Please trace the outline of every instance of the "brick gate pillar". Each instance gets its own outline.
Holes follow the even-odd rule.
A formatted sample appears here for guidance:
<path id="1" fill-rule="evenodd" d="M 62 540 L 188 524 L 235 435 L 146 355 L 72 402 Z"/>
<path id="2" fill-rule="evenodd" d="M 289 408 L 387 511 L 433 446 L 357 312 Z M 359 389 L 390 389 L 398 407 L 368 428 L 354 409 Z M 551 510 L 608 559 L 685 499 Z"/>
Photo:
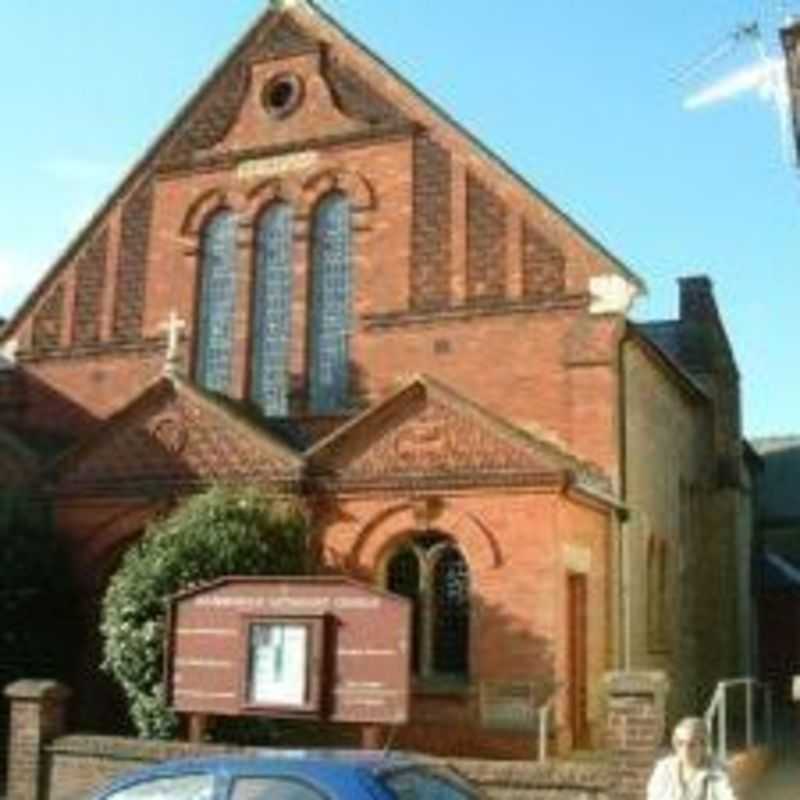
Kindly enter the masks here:
<path id="1" fill-rule="evenodd" d="M 46 680 L 21 680 L 6 686 L 5 693 L 10 702 L 10 718 L 7 787 L 7 800 L 41 800 L 45 781 L 43 746 L 65 731 L 66 701 L 71 693 L 68 688 L 54 681 Z"/>
<path id="2" fill-rule="evenodd" d="M 665 673 L 655 672 L 618 672 L 608 673 L 605 678 L 605 688 L 607 701 L 606 744 L 611 753 L 614 784 L 618 800 L 642 800 L 645 796 L 646 785 L 664 739 L 666 723 L 665 702 L 669 685 Z"/>

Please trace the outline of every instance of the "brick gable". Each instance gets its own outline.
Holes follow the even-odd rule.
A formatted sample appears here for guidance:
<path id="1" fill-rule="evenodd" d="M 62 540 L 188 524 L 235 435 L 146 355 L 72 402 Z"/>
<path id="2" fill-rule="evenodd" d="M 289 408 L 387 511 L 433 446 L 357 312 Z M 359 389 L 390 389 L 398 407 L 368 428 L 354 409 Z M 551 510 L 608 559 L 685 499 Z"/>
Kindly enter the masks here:
<path id="1" fill-rule="evenodd" d="M 549 442 L 519 429 L 485 411 L 437 381 L 423 376 L 414 379 L 388 399 L 376 405 L 320 442 L 306 453 L 310 474 L 317 478 L 331 478 L 337 483 L 415 483 L 422 486 L 505 484 L 565 484 L 568 474 L 594 478 L 600 486 L 605 481 L 600 472 Z"/>
<path id="2" fill-rule="evenodd" d="M 299 471 L 300 459 L 266 431 L 239 416 L 237 412 L 188 384 L 161 377 L 132 403 L 113 417 L 91 437 L 56 461 L 49 469 L 57 492 L 126 495 L 167 488 L 177 489 L 208 485 L 215 482 L 248 481 L 267 484 L 284 484 L 295 479 Z"/>

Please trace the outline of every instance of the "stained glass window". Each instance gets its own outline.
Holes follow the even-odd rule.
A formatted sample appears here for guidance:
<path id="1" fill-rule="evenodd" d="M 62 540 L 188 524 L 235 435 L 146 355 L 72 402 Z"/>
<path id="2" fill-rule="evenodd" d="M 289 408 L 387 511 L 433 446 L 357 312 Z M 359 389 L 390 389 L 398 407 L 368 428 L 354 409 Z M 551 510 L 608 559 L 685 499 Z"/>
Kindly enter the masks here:
<path id="1" fill-rule="evenodd" d="M 388 565 L 387 574 L 387 588 L 391 591 L 409 599 L 412 604 L 412 629 L 411 633 L 412 667 L 415 673 L 419 672 L 420 664 L 419 652 L 420 622 L 420 583 L 421 573 L 418 555 L 412 547 L 404 547 L 393 555 Z"/>
<path id="2" fill-rule="evenodd" d="M 340 192 L 331 192 L 322 199 L 315 212 L 312 227 L 311 259 L 312 263 L 310 325 L 310 408 L 312 412 L 323 413 L 343 408 L 347 405 L 349 377 L 349 339 L 351 292 L 350 215 L 349 200 Z"/>
<path id="3" fill-rule="evenodd" d="M 462 556 L 454 547 L 448 546 L 436 560 L 433 572 L 434 613 L 433 640 L 433 667 L 436 672 L 443 673 L 458 674 L 467 672 L 468 637 L 469 631 L 469 576 L 467 564 Z"/>
<path id="4" fill-rule="evenodd" d="M 292 208 L 286 203 L 276 203 L 269 206 L 261 216 L 256 231 L 256 260 L 253 314 L 254 333 L 252 359 L 251 399 L 269 416 L 287 416 L 289 392 L 289 350 L 291 325 L 292 283 Z"/>
<path id="5" fill-rule="evenodd" d="M 197 382 L 209 390 L 227 392 L 230 383 L 233 342 L 233 328 L 236 294 L 236 246 L 235 242 L 236 220 L 232 211 L 224 209 L 214 214 L 203 230 L 201 250 L 201 279 L 198 336 L 197 371 Z"/>
<path id="6" fill-rule="evenodd" d="M 386 585 L 389 590 L 409 598 L 413 604 L 412 633 L 412 662 L 415 672 L 425 676 L 464 676 L 468 674 L 470 610 L 470 585 L 468 564 L 448 537 L 436 532 L 429 532 L 417 536 L 403 544 L 392 556 L 387 564 Z"/>

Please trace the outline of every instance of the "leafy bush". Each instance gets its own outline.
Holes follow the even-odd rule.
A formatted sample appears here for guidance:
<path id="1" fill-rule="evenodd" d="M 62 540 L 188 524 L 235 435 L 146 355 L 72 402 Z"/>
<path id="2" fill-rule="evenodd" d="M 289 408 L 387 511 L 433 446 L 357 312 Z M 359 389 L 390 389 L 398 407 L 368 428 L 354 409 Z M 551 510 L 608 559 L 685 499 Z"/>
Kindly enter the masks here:
<path id="1" fill-rule="evenodd" d="M 175 734 L 177 723 L 175 715 L 165 704 L 163 680 L 163 655 L 167 602 L 174 593 L 225 575 L 269 575 L 302 574 L 307 568 L 307 538 L 305 521 L 297 508 L 268 498 L 255 489 L 237 489 L 218 487 L 191 498 L 170 516 L 151 525 L 142 539 L 127 552 L 118 571 L 113 577 L 103 603 L 101 630 L 104 636 L 104 669 L 114 676 L 127 696 L 132 720 L 141 737 L 167 738 Z"/>

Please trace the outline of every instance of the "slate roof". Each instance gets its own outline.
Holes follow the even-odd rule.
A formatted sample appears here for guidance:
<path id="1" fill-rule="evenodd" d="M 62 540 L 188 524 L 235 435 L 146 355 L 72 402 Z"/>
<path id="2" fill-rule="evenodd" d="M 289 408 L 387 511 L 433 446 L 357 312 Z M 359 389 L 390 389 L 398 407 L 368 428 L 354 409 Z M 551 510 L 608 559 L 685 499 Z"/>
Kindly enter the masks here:
<path id="1" fill-rule="evenodd" d="M 695 391 L 707 398 L 708 394 L 705 387 L 698 379 L 698 375 L 708 371 L 705 366 L 701 367 L 701 361 L 697 356 L 698 346 L 692 344 L 692 335 L 686 331 L 686 323 L 678 321 L 660 321 L 649 323 L 629 323 L 629 327 L 660 354 L 664 361 Z M 699 332 L 694 335 L 699 338 Z"/>
<path id="2" fill-rule="evenodd" d="M 674 362 L 690 374 L 699 374 L 712 372 L 711 351 L 700 325 L 680 320 L 665 320 L 636 323 L 635 327 Z"/>
<path id="3" fill-rule="evenodd" d="M 776 553 L 766 552 L 762 559 L 762 571 L 763 589 L 771 590 L 800 589 L 800 569 L 790 560 Z"/>
<path id="4" fill-rule="evenodd" d="M 752 439 L 751 444 L 762 459 L 763 468 L 758 477 L 758 506 L 757 510 L 759 521 L 762 525 L 800 524 L 800 435 L 790 435 Z"/>

